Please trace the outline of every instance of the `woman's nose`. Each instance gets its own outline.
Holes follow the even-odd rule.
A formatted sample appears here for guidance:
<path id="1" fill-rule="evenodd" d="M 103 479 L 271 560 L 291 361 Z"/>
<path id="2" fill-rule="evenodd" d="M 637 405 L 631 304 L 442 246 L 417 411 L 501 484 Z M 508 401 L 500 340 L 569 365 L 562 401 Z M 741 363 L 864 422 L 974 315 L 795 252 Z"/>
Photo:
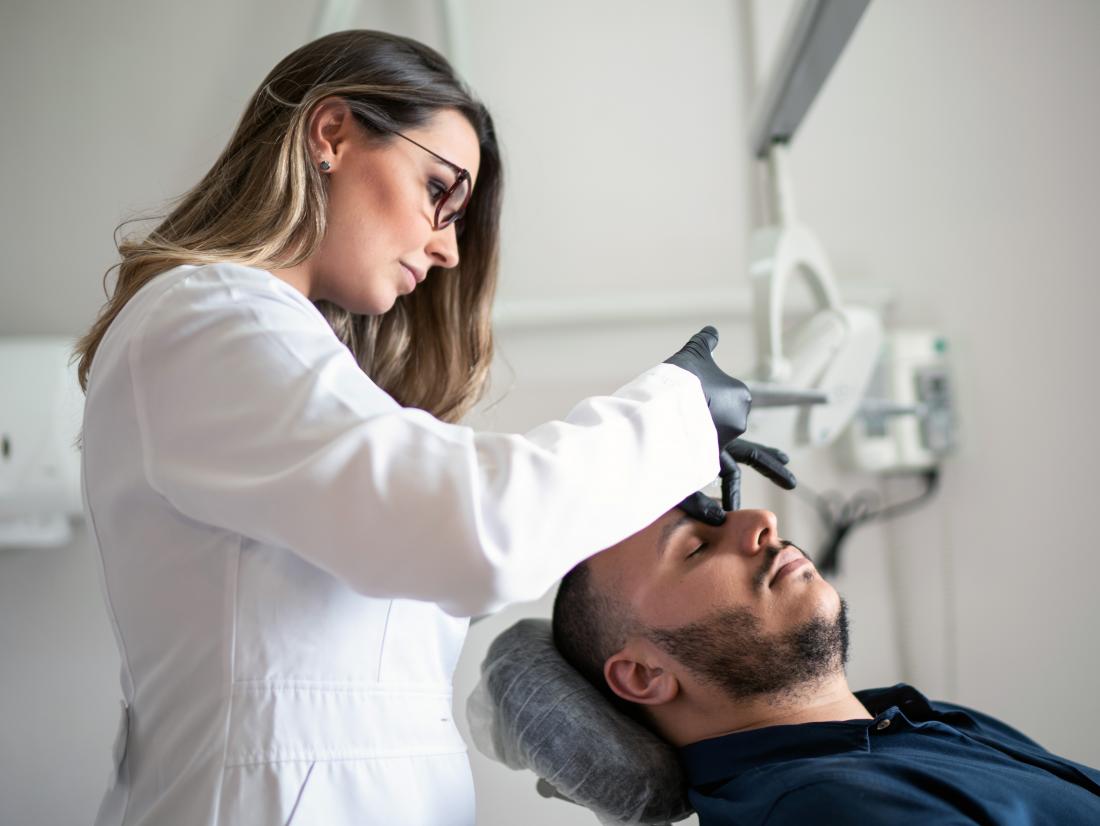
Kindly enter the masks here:
<path id="1" fill-rule="evenodd" d="M 754 555 L 769 547 L 776 545 L 780 540 L 779 536 L 777 518 L 774 513 L 766 510 L 741 510 L 727 515 L 727 519 L 736 518 L 739 523 L 738 527 L 740 532 L 738 539 L 739 548 L 743 553 Z"/>
<path id="2" fill-rule="evenodd" d="M 454 223 L 440 230 L 433 230 L 426 248 L 431 265 L 447 269 L 457 266 L 459 259 L 456 227 Z"/>

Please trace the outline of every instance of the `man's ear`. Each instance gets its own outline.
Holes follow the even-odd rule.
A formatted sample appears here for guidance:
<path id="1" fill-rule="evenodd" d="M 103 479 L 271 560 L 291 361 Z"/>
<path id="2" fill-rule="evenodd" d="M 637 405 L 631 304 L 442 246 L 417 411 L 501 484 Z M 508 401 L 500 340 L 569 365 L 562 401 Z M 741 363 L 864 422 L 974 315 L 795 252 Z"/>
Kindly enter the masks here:
<path id="1" fill-rule="evenodd" d="M 680 686 L 675 675 L 663 667 L 657 659 L 641 648 L 629 644 L 621 650 L 607 659 L 604 666 L 604 677 L 611 690 L 619 697 L 631 703 L 652 706 L 658 706 L 670 702 L 678 695 Z"/>

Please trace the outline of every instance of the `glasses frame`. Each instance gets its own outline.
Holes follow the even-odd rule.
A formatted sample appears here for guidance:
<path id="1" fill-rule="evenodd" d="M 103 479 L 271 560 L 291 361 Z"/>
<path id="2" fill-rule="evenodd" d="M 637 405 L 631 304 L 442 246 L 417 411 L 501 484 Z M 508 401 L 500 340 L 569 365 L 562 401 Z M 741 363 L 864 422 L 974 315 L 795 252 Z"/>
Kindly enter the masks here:
<path id="1" fill-rule="evenodd" d="M 470 174 L 466 169 L 455 164 L 414 140 L 399 132 L 392 130 L 382 130 L 402 138 L 430 154 L 456 172 L 456 177 L 455 181 L 440 198 L 433 220 L 433 229 L 439 231 L 460 220 L 464 217 L 466 208 L 472 195 L 472 182 Z M 463 203 L 446 223 L 440 223 L 440 215 L 443 207 L 454 192 L 464 180 L 471 181 L 471 186 Z"/>

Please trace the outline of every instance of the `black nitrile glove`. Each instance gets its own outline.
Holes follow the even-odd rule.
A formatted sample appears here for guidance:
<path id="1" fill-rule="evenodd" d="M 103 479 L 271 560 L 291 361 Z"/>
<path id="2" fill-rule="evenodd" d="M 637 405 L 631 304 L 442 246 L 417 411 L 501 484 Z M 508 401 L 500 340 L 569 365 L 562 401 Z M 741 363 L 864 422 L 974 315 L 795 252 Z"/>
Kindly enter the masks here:
<path id="1" fill-rule="evenodd" d="M 725 520 L 726 514 L 719 502 L 701 491 L 697 491 L 683 500 L 678 506 L 682 510 L 689 516 L 696 520 L 715 527 L 722 525 Z"/>
<path id="2" fill-rule="evenodd" d="M 722 486 L 722 505 L 699 490 L 684 499 L 678 506 L 694 519 L 718 527 L 724 523 L 726 511 L 740 510 L 741 463 L 750 466 L 783 489 L 790 490 L 796 486 L 796 477 L 786 468 L 789 458 L 783 451 L 738 438 L 728 444 L 720 453 L 720 462 Z"/>
<path id="3" fill-rule="evenodd" d="M 796 485 L 796 477 L 785 467 L 790 458 L 781 450 L 742 439 L 736 439 L 724 447 L 720 454 L 720 474 L 722 481 L 722 506 L 725 511 L 740 510 L 740 490 L 741 474 L 740 465 L 744 464 L 753 468 L 778 486 L 786 490 L 793 490 Z"/>
<path id="4" fill-rule="evenodd" d="M 743 434 L 746 429 L 752 400 L 750 391 L 744 383 L 724 373 L 714 362 L 711 353 L 718 342 L 718 332 L 713 326 L 706 326 L 689 340 L 684 347 L 665 361 L 687 370 L 699 379 L 718 435 L 718 444 L 720 448 Z"/>

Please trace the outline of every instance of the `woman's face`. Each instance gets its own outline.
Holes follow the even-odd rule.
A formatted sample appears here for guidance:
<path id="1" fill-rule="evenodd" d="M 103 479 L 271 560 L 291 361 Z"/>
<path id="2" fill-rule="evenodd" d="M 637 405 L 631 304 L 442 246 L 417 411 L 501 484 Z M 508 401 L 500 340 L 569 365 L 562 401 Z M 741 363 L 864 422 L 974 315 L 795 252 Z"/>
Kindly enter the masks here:
<path id="1" fill-rule="evenodd" d="M 395 135 L 383 145 L 368 146 L 367 133 L 342 100 L 331 98 L 318 105 L 311 122 L 310 135 L 315 163 L 329 162 L 327 228 L 319 249 L 301 266 L 274 272 L 314 300 L 328 300 L 356 314 L 377 315 L 389 310 L 399 295 L 408 294 L 436 267 L 450 268 L 459 263 L 455 224 L 438 231 L 432 228 L 439 197 L 454 183 L 458 173 L 424 149 Z M 454 110 L 442 110 L 423 126 L 401 133 L 455 165 L 467 169 L 476 187 L 480 158 L 477 134 L 464 116 Z"/>

